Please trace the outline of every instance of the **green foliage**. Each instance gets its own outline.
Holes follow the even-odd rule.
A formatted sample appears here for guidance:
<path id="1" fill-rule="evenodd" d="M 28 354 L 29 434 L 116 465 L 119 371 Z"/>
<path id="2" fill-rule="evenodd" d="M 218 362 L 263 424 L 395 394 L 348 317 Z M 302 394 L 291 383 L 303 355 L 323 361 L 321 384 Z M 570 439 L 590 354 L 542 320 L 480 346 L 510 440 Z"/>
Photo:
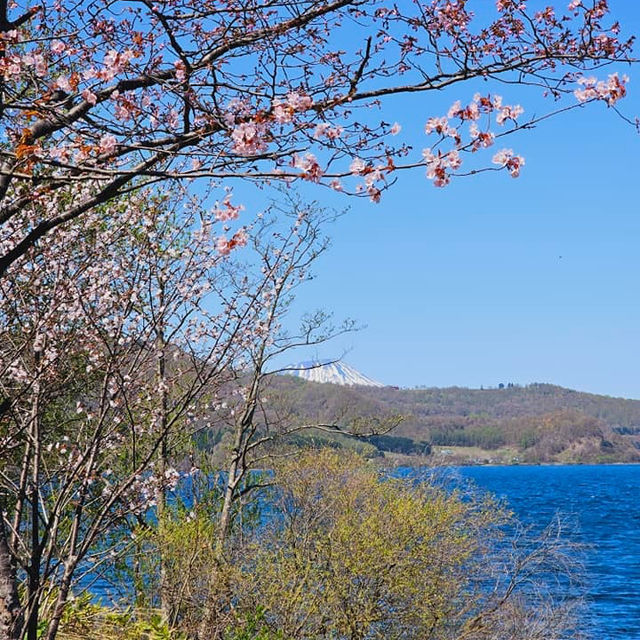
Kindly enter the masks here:
<path id="1" fill-rule="evenodd" d="M 245 528 L 235 526 L 223 554 L 217 545 L 215 508 L 219 503 L 219 489 L 203 481 L 197 490 L 199 504 L 171 503 L 154 533 L 145 539 L 147 560 L 151 571 L 146 601 L 158 602 L 157 556 L 164 559 L 166 597 L 170 603 L 171 617 L 167 619 L 151 608 L 111 613 L 85 597 L 76 599 L 65 613 L 62 637 L 66 639 L 85 637 L 120 640 L 210 640 L 369 640 L 441 638 L 493 639 L 507 629 L 517 629 L 519 640 L 561 636 L 572 624 L 564 611 L 543 599 L 548 590 L 534 581 L 547 579 L 568 565 L 561 553 L 551 555 L 527 541 L 521 554 L 516 549 L 522 538 L 505 539 L 505 530 L 513 524 L 510 515 L 490 497 L 449 490 L 426 477 L 416 481 L 386 476 L 364 458 L 343 449 L 315 447 L 284 458 L 269 477 L 275 486 L 268 499 L 263 496 L 255 521 Z M 528 595 L 524 600 L 512 585 L 523 585 Z"/>
<path id="2" fill-rule="evenodd" d="M 287 437 L 287 444 L 302 448 L 307 448 L 324 449 L 329 448 L 343 450 L 360 455 L 367 458 L 373 458 L 381 455 L 379 448 L 369 439 L 363 439 L 351 437 L 343 434 L 333 434 L 312 428 L 291 436 Z"/>
<path id="3" fill-rule="evenodd" d="M 134 632 L 146 640 L 186 640 L 186 636 L 179 632 L 172 631 L 169 627 L 167 623 L 160 614 L 154 613 L 149 619 L 138 622 L 134 625 Z"/>
<path id="4" fill-rule="evenodd" d="M 284 519 L 267 543 L 256 550 L 256 562 L 253 577 L 257 599 L 264 604 L 275 627 L 283 629 L 289 638 L 298 634 L 302 637 L 368 637 L 374 629 L 386 627 L 388 635 L 394 637 L 413 629 L 418 634 L 449 614 L 448 608 L 457 606 L 456 597 L 461 587 L 462 574 L 454 575 L 472 551 L 455 529 L 460 504 L 420 498 L 406 493 L 393 481 L 381 484 L 374 474 L 365 472 L 351 459 L 347 468 L 336 454 L 326 453 L 312 465 L 306 459 L 301 465 L 285 469 L 280 475 L 286 497 L 282 506 Z M 446 555 L 451 576 L 448 585 L 440 584 L 431 561 L 439 541 L 443 546 L 438 555 Z M 441 537 L 445 530 L 451 531 L 451 545 Z"/>
<path id="5" fill-rule="evenodd" d="M 85 593 L 70 601 L 65 608 L 61 621 L 62 628 L 68 631 L 72 629 L 73 631 L 78 632 L 81 630 L 90 630 L 96 619 L 102 612 L 102 607 L 94 603 L 90 593 Z"/>
<path id="6" fill-rule="evenodd" d="M 264 611 L 261 607 L 257 607 L 255 612 L 247 614 L 243 619 L 236 622 L 233 629 L 227 629 L 225 633 L 224 640 L 284 640 L 282 633 L 270 630 L 265 623 L 265 618 Z"/>
<path id="7" fill-rule="evenodd" d="M 502 569 L 509 585 L 508 567 L 501 563 L 504 527 L 510 518 L 493 500 L 449 492 L 428 481 L 418 483 L 381 476 L 358 456 L 334 450 L 312 451 L 282 465 L 276 476 L 280 492 L 272 522 L 239 557 L 240 567 L 230 586 L 236 609 L 249 613 L 258 611 L 266 629 L 277 630 L 283 638 L 331 640 L 447 637 L 489 638 L 500 637 L 500 631 L 519 624 L 524 632 L 517 637 L 529 638 L 527 628 L 544 629 L 553 635 L 552 627 L 562 620 L 557 611 L 547 620 L 524 605 L 516 622 L 511 590 L 492 590 L 487 584 L 499 584 Z M 475 625 L 482 625 L 484 636 L 475 635 Z M 544 611 L 540 602 L 531 602 L 529 606 Z"/>
<path id="8" fill-rule="evenodd" d="M 59 636 L 64 640 L 91 638 L 103 640 L 186 640 L 185 634 L 176 629 L 172 629 L 159 611 L 150 609 L 134 609 L 118 610 L 95 603 L 90 593 L 85 593 L 70 601 L 65 608 L 61 621 Z M 41 621 L 42 631 L 46 629 L 48 622 L 46 618 Z"/>
<path id="9" fill-rule="evenodd" d="M 435 429 L 430 431 L 432 445 L 453 446 L 478 447 L 489 450 L 498 448 L 505 445 L 507 441 L 505 434 L 500 428 L 493 426 L 484 426 L 473 429 Z"/>
<path id="10" fill-rule="evenodd" d="M 518 444 L 521 449 L 526 449 L 530 448 L 534 446 L 539 442 L 540 437 L 535 429 L 522 430 L 524 431 L 520 435 Z"/>
<path id="11" fill-rule="evenodd" d="M 411 438 L 401 436 L 387 435 L 375 435 L 367 438 L 368 441 L 381 451 L 386 451 L 404 454 L 405 455 L 429 455 L 431 452 L 431 443 L 424 441 L 416 441 Z"/>

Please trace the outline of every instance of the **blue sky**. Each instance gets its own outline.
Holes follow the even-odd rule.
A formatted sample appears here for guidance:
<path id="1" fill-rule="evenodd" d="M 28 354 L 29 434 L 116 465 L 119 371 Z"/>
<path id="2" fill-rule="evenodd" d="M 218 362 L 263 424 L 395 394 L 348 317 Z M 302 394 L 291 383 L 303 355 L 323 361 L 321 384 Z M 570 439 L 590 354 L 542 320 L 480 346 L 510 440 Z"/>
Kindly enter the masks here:
<path id="1" fill-rule="evenodd" d="M 325 204 L 352 209 L 332 230 L 332 249 L 315 265 L 316 278 L 299 291 L 294 312 L 322 307 L 339 318 L 352 317 L 368 325 L 365 330 L 339 339 L 305 356 L 334 357 L 348 351 L 344 359 L 367 375 L 389 384 L 404 386 L 495 386 L 499 383 L 549 382 L 585 391 L 640 399 L 640 221 L 638 201 L 640 182 L 640 136 L 603 105 L 593 105 L 546 122 L 533 131 L 509 138 L 507 144 L 527 159 L 520 179 L 494 173 L 454 180 L 446 189 L 435 189 L 420 171 L 403 175 L 378 205 L 317 190 L 309 192 Z M 475 88 L 460 86 L 450 93 L 399 100 L 385 109 L 384 115 L 403 124 L 403 133 L 419 150 L 428 144 L 422 132 L 427 116 L 444 114 L 454 99 L 470 100 Z M 640 33 L 640 4 L 629 0 L 611 2 L 627 33 Z M 640 70 L 631 70 L 630 96 L 620 104 L 626 113 L 640 116 Z M 520 102 L 529 115 L 541 106 L 539 100 L 505 86 L 501 91 L 506 103 Z"/>

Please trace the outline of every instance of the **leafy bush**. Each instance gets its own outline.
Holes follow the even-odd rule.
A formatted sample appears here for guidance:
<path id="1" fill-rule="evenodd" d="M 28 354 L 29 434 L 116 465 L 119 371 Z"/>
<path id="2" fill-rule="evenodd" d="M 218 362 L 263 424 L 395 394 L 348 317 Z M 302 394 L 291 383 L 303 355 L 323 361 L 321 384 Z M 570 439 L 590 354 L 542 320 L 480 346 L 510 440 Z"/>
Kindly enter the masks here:
<path id="1" fill-rule="evenodd" d="M 483 639 L 507 637 L 520 640 L 572 636 L 569 609 L 551 598 L 547 581 L 568 567 L 566 550 L 560 538 L 546 534 L 542 540 L 504 538 L 507 525 L 513 524 L 508 514 L 490 498 L 451 492 L 427 480 L 418 482 L 383 477 L 358 457 L 333 450 L 315 451 L 285 463 L 275 476 L 280 490 L 271 521 L 236 560 L 238 570 L 229 586 L 236 611 L 260 612 L 265 628 L 286 638 L 317 640 L 458 638 Z"/>

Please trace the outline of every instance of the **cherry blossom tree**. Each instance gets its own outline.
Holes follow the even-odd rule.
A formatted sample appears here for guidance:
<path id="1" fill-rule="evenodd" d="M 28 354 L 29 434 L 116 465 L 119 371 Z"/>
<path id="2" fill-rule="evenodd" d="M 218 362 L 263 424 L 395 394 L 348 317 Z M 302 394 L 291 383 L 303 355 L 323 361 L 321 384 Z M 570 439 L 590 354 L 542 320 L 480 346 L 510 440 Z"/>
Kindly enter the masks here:
<path id="1" fill-rule="evenodd" d="M 223 381 L 211 411 L 199 417 L 197 431 L 222 436 L 212 464 L 210 450 L 197 450 L 190 453 L 189 488 L 175 487 L 169 500 L 166 489 L 161 498 L 156 488 L 155 510 L 137 521 L 137 533 L 145 534 L 138 549 L 129 549 L 129 566 L 137 566 L 136 554 L 152 552 L 156 561 L 142 582 L 138 600 L 159 604 L 169 625 L 183 623 L 186 615 L 198 637 L 209 638 L 225 613 L 216 609 L 217 595 L 225 591 L 229 554 L 243 534 L 243 523 L 246 513 L 265 497 L 272 481 L 260 471 L 274 466 L 281 458 L 298 455 L 301 446 L 291 438 L 310 430 L 361 438 L 390 431 L 400 420 L 394 416 L 382 416 L 364 421 L 345 418 L 330 422 L 301 421 L 297 413 L 280 400 L 273 402 L 272 393 L 277 396 L 277 385 L 271 385 L 274 376 L 291 371 L 291 367 L 279 365 L 285 358 L 293 358 L 296 351 L 308 349 L 358 327 L 352 320 L 333 325 L 330 315 L 321 311 L 305 314 L 297 330 L 286 329 L 285 322 L 297 288 L 308 280 L 313 263 L 328 248 L 327 225 L 337 217 L 316 204 L 307 205 L 290 196 L 284 205 L 274 204 L 267 215 L 261 216 L 248 235 L 252 260 L 247 263 L 239 258 L 224 263 L 226 269 L 210 284 L 218 299 L 234 299 L 236 308 L 250 311 L 250 329 L 243 340 L 233 339 L 235 358 L 225 363 Z M 175 540 L 181 526 L 190 528 L 197 519 L 211 535 L 186 553 L 176 553 Z M 162 477 L 178 450 L 172 445 L 172 455 L 163 457 L 163 466 L 154 470 Z M 162 415 L 171 416 L 163 408 L 167 400 L 163 397 L 160 406 Z M 203 561 L 207 568 L 205 572 L 200 571 Z M 191 554 L 199 558 L 194 564 Z"/>
<path id="2" fill-rule="evenodd" d="M 0 575 L 3 633 L 9 638 L 38 637 L 43 604 L 48 605 L 46 637 L 54 638 L 73 583 L 80 580 L 89 563 L 103 562 L 104 542 L 127 518 L 139 517 L 155 504 L 160 512 L 168 488 L 175 486 L 179 476 L 172 464 L 196 427 L 197 418 L 211 413 L 225 384 L 233 380 L 260 318 L 266 277 L 253 288 L 225 288 L 225 255 L 248 242 L 248 229 L 240 228 L 231 236 L 225 226 L 231 214 L 223 203 L 205 212 L 180 200 L 172 207 L 166 199 L 142 192 L 121 202 L 111 202 L 117 213 L 99 209 L 45 238 L 28 253 L 27 268 L 11 268 L 1 283 L 0 390 L 6 409 L 0 421 L 0 494 L 3 516 L 0 526 Z M 104 219 L 115 219 L 119 224 L 106 228 Z M 18 584 L 24 584 L 24 596 L 18 597 Z M 22 215 L 31 216 L 30 206 Z"/>
<path id="3" fill-rule="evenodd" d="M 328 245 L 322 229 L 334 216 L 290 200 L 288 207 L 275 205 L 270 214 L 258 216 L 253 225 L 232 230 L 231 225 L 239 213 L 226 199 L 203 211 L 197 198 L 159 196 L 147 190 L 107 204 L 43 237 L 28 253 L 25 267 L 14 263 L 0 282 L 0 394 L 7 408 L 0 418 L 0 572 L 2 631 L 8 638 L 39 637 L 54 638 L 74 585 L 84 589 L 90 576 L 132 542 L 125 534 L 137 526 L 161 538 L 168 496 L 178 483 L 187 461 L 197 462 L 192 435 L 210 428 L 227 430 L 233 437 L 217 530 L 217 557 L 221 559 L 238 500 L 263 486 L 250 480 L 251 470 L 274 454 L 273 444 L 309 426 L 265 411 L 264 386 L 274 371 L 269 362 L 291 349 L 313 345 L 354 327 L 351 322 L 333 329 L 320 311 L 305 318 L 299 333 L 289 333 L 281 326 L 296 287 L 307 279 L 311 265 Z M 161 555 L 159 589 L 163 612 L 170 618 L 171 605 Z M 353 425 L 312 425 L 332 431 L 353 432 Z M 228 257 L 238 247 L 249 249 L 241 263 Z M 31 217 L 39 203 L 31 203 L 20 215 Z"/>
<path id="4" fill-rule="evenodd" d="M 518 153 L 500 146 L 488 157 L 482 152 L 503 137 L 561 111 L 599 100 L 612 107 L 625 95 L 626 77 L 614 70 L 603 77 L 594 71 L 615 62 L 632 61 L 632 40 L 620 36 L 620 25 L 610 17 L 607 0 L 573 0 L 561 6 L 530 9 L 526 0 L 498 0 L 494 3 L 459 0 L 422 0 L 395 4 L 381 0 L 269 1 L 242 0 L 82 1 L 71 4 L 47 1 L 29 6 L 22 1 L 0 3 L 0 125 L 2 132 L 0 175 L 0 275 L 49 232 L 124 194 L 161 181 L 172 187 L 184 178 L 205 178 L 210 188 L 221 189 L 238 179 L 262 183 L 305 180 L 377 200 L 400 168 L 422 168 L 435 186 L 445 186 L 453 177 L 491 168 L 518 175 L 525 161 Z M 446 114 L 434 113 L 426 100 L 424 110 L 426 141 L 415 150 L 393 138 L 402 125 L 375 116 L 373 110 L 393 95 L 435 92 L 474 81 L 489 81 L 486 91 L 454 103 Z M 537 88 L 550 98 L 548 113 L 525 119 L 522 107 L 496 94 L 491 81 Z M 24 224 L 20 212 L 32 201 L 40 203 L 38 216 Z"/>

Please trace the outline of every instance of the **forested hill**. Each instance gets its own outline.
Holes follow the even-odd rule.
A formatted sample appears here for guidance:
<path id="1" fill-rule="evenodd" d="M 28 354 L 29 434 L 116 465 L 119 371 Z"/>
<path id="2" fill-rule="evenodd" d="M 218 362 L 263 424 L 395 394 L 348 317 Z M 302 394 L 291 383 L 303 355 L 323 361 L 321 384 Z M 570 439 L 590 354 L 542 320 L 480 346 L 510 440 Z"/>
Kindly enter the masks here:
<path id="1" fill-rule="evenodd" d="M 364 395 L 373 396 L 397 410 L 423 416 L 448 414 L 462 416 L 484 415 L 499 418 L 513 418 L 528 415 L 540 415 L 554 411 L 572 409 L 602 420 L 611 425 L 632 427 L 640 425 L 640 401 L 581 392 L 549 384 L 535 383 L 525 386 L 507 386 L 503 388 L 481 389 L 471 389 L 458 387 L 417 389 L 396 389 L 392 387 L 385 387 L 378 390 L 364 389 L 359 390 Z"/>
<path id="2" fill-rule="evenodd" d="M 294 409 L 302 420 L 332 420 L 345 423 L 358 418 L 401 415 L 404 419 L 393 435 L 414 443 L 427 443 L 436 447 L 474 447 L 493 452 L 506 448 L 503 459 L 510 457 L 523 461 L 603 462 L 640 460 L 640 401 L 580 392 L 549 384 L 513 385 L 491 389 L 445 388 L 401 389 L 393 387 L 344 387 L 331 384 L 318 384 L 282 375 L 275 382 L 278 396 Z M 473 456 L 478 452 L 454 449 L 453 455 Z"/>

